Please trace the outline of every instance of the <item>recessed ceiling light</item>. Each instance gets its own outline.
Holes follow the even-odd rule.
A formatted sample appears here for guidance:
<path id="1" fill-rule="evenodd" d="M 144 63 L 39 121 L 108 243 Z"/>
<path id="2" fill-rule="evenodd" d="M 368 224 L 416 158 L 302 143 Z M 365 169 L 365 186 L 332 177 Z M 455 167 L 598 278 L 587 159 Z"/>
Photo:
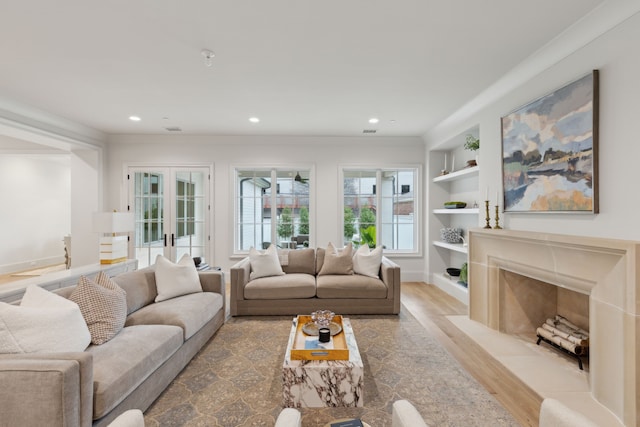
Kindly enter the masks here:
<path id="1" fill-rule="evenodd" d="M 136 121 L 135 122 L 141 121 L 141 118 L 137 116 L 131 116 L 128 118 L 132 121 Z"/>
<path id="2" fill-rule="evenodd" d="M 379 121 L 379 119 L 377 118 L 370 118 L 369 121 L 369 123 L 374 124 L 378 123 Z"/>
<path id="3" fill-rule="evenodd" d="M 256 117 L 253 117 L 249 118 L 249 120 L 251 123 L 259 123 L 260 121 L 260 119 Z"/>

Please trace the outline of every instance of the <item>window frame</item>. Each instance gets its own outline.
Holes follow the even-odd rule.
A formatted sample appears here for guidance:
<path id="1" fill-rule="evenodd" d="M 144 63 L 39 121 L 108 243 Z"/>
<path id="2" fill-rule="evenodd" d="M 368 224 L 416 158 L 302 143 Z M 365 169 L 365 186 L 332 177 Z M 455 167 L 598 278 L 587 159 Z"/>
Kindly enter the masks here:
<path id="1" fill-rule="evenodd" d="M 309 200 L 309 247 L 314 247 L 315 241 L 316 220 L 315 209 L 315 166 L 306 164 L 298 164 L 294 165 L 282 164 L 266 166 L 262 165 L 253 165 L 240 164 L 236 165 L 232 165 L 230 169 L 233 200 L 232 206 L 231 225 L 232 234 L 231 243 L 231 253 L 235 257 L 243 257 L 248 255 L 249 249 L 245 250 L 239 249 L 240 242 L 238 240 L 239 236 L 237 227 L 240 225 L 240 216 L 238 199 L 240 199 L 239 190 L 239 171 L 265 172 L 269 172 L 272 185 L 277 182 L 279 172 L 291 172 L 294 174 L 300 171 L 306 172 L 309 176 L 308 180 L 309 188 L 308 196 Z M 278 208 L 277 203 L 278 191 L 272 191 L 270 199 L 271 207 L 271 218 L 277 218 Z M 277 222 L 271 222 L 271 242 L 278 241 L 277 230 Z"/>
<path id="2" fill-rule="evenodd" d="M 414 244 L 412 249 L 384 249 L 385 255 L 390 255 L 396 257 L 417 257 L 422 256 L 423 241 L 422 228 L 423 221 L 422 206 L 423 201 L 421 187 L 422 189 L 422 165 L 418 164 L 382 165 L 341 164 L 339 168 L 338 193 L 339 197 L 338 222 L 338 231 L 340 242 L 344 240 L 342 233 L 344 229 L 344 211 L 345 205 L 344 182 L 346 172 L 375 172 L 376 180 L 375 188 L 382 188 L 382 173 L 396 171 L 412 171 L 414 174 L 413 180 L 414 216 L 414 221 L 413 240 Z M 379 242 L 383 232 L 383 226 L 382 215 L 376 215 L 376 241 Z M 383 195 L 383 191 L 375 191 L 376 202 L 376 206 L 382 206 Z"/>

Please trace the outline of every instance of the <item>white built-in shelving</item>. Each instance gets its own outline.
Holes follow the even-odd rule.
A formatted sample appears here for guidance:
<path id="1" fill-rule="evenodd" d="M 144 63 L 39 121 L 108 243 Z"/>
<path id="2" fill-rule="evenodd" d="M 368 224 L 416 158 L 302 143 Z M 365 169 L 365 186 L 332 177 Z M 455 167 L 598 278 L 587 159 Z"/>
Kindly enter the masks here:
<path id="1" fill-rule="evenodd" d="M 479 127 L 473 127 L 433 148 L 430 152 L 430 169 L 434 172 L 429 184 L 429 202 L 431 207 L 428 226 L 432 236 L 429 254 L 429 270 L 432 283 L 464 303 L 468 305 L 469 293 L 468 288 L 459 282 L 457 277 L 451 277 L 445 272 L 448 267 L 461 268 L 462 264 L 468 261 L 468 246 L 463 243 L 450 244 L 440 240 L 440 228 L 459 228 L 463 230 L 463 236 L 467 238 L 469 229 L 478 226 L 480 211 L 478 207 L 479 199 L 479 181 L 480 165 L 466 167 L 454 170 L 453 158 L 458 161 L 458 165 L 464 164 L 478 154 L 463 149 L 466 135 L 471 134 L 479 138 Z M 444 203 L 455 201 L 467 203 L 465 208 L 453 209 L 444 208 Z M 442 164 L 446 170 L 453 169 L 447 173 L 441 173 Z"/>

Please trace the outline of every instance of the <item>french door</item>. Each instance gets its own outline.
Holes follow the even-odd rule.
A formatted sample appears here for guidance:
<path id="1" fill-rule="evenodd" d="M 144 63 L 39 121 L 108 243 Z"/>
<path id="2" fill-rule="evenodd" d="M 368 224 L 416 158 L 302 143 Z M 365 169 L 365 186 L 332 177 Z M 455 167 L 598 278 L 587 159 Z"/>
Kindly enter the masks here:
<path id="1" fill-rule="evenodd" d="M 187 168 L 173 167 L 129 167 L 127 176 L 128 184 L 128 208 L 135 213 L 135 229 L 132 247 L 140 268 L 154 264 L 157 255 L 161 254 L 175 262 L 185 254 L 208 261 L 210 236 L 210 204 L 209 200 L 211 171 L 209 167 L 191 167 Z"/>

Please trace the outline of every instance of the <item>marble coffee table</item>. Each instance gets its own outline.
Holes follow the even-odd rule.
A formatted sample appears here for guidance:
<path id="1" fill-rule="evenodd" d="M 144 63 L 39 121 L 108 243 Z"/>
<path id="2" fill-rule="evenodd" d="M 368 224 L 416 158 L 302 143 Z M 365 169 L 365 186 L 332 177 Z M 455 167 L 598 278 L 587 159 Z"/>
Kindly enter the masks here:
<path id="1" fill-rule="evenodd" d="M 290 356 L 296 332 L 296 317 L 294 319 L 282 367 L 283 373 L 283 406 L 296 408 L 309 407 L 361 407 L 365 404 L 363 399 L 364 381 L 364 368 L 349 318 L 342 318 L 343 330 L 349 351 L 349 360 L 291 360 Z"/>

